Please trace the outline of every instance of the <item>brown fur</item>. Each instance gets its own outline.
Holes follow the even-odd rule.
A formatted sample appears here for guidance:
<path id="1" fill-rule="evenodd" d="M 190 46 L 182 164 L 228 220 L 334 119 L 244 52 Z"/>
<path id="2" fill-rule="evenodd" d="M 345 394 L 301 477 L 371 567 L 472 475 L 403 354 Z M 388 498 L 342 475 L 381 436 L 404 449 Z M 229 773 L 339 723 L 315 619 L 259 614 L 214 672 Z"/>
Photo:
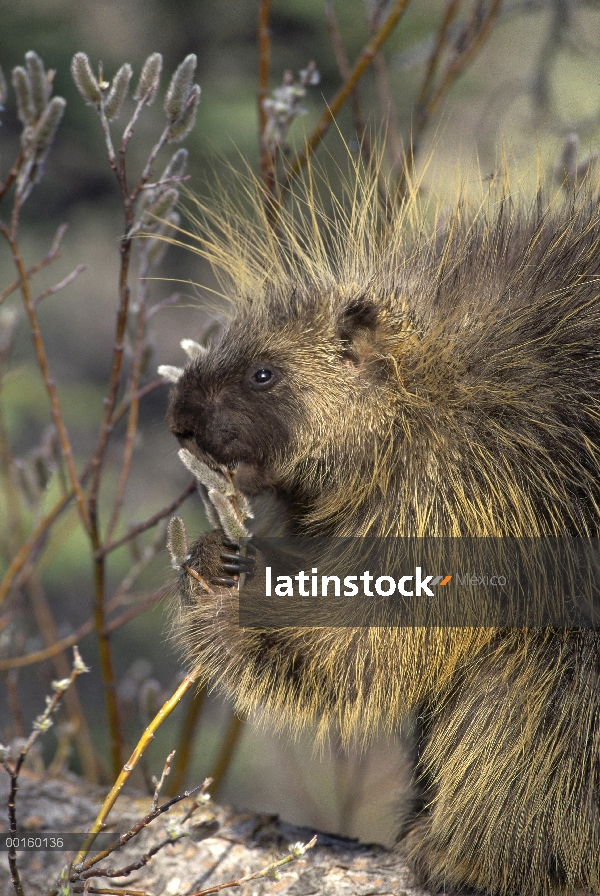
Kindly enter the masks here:
<path id="1" fill-rule="evenodd" d="M 584 190 L 564 202 L 526 202 L 488 195 L 475 212 L 460 205 L 447 222 L 427 225 L 413 200 L 389 223 L 378 216 L 373 183 L 359 180 L 347 212 L 340 203 L 328 221 L 311 180 L 274 237 L 266 227 L 221 208 L 208 223 L 221 234 L 198 236 L 200 251 L 222 269 L 235 306 L 231 322 L 203 356 L 189 365 L 172 391 L 168 423 L 182 444 L 199 457 L 230 466 L 246 494 L 275 496 L 289 532 L 313 535 L 428 535 L 523 536 L 598 534 L 600 519 L 600 222 L 597 199 Z M 344 737 L 365 741 L 377 731 L 393 731 L 412 710 L 422 725 L 416 773 L 421 793 L 400 836 L 420 882 L 432 888 L 530 896 L 600 890 L 600 639 L 595 632 L 469 629 L 286 629 L 272 632 L 243 630 L 237 625 L 237 589 L 220 588 L 216 597 L 202 594 L 193 578 L 183 576 L 178 628 L 190 663 L 201 667 L 247 714 L 261 704 L 276 725 L 337 724 Z M 191 564 L 209 579 L 220 573 L 221 534 L 204 535 L 193 548 Z M 266 367 L 274 376 L 269 386 L 258 389 L 253 376 Z"/>

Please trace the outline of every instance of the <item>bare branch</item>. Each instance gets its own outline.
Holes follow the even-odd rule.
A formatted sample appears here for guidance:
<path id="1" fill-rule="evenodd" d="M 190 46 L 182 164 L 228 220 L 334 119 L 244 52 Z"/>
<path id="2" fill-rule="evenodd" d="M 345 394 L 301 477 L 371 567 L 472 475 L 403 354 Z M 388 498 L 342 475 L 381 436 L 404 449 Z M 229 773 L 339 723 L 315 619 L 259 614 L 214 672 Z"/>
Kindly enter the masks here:
<path id="1" fill-rule="evenodd" d="M 46 289 L 35 298 L 32 303 L 34 308 L 45 298 L 58 292 L 75 280 L 79 275 L 87 269 L 87 264 L 82 264 L 77 266 L 74 270 L 61 281 L 53 286 Z"/>
<path id="2" fill-rule="evenodd" d="M 375 55 L 391 33 L 408 4 L 409 0 L 397 0 L 388 16 L 377 33 L 368 43 L 360 55 L 350 75 L 331 102 L 323 112 L 313 132 L 306 142 L 304 150 L 299 153 L 289 167 L 286 177 L 280 190 L 280 197 L 288 189 L 292 181 L 304 167 L 315 149 L 323 138 L 336 114 L 349 97 L 353 89 L 372 61 Z"/>

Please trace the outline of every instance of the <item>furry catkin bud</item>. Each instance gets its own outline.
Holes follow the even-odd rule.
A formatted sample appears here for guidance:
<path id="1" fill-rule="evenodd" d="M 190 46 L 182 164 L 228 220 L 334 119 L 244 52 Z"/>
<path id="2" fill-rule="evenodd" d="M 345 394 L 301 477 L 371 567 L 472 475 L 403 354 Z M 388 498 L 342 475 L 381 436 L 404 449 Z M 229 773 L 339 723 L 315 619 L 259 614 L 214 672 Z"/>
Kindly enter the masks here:
<path id="1" fill-rule="evenodd" d="M 58 96 L 52 98 L 44 110 L 37 126 L 33 137 L 33 141 L 39 149 L 47 148 L 51 145 L 57 128 L 62 118 L 66 104 L 64 98 Z"/>
<path id="2" fill-rule="evenodd" d="M 207 520 L 211 528 L 218 528 L 220 524 L 219 518 L 213 505 L 209 499 L 207 490 L 198 482 L 198 492 L 201 498 Z"/>
<path id="3" fill-rule="evenodd" d="M 237 539 L 249 536 L 249 532 L 244 525 L 231 501 L 222 492 L 216 489 L 208 489 L 208 498 L 213 505 L 219 517 L 222 529 L 229 538 Z"/>
<path id="4" fill-rule="evenodd" d="M 147 222 L 151 225 L 156 224 L 158 220 L 166 218 L 172 210 L 179 197 L 179 193 L 177 189 L 171 187 L 162 191 L 152 204 L 146 209 L 144 217 Z"/>
<path id="5" fill-rule="evenodd" d="M 157 371 L 159 375 L 172 382 L 176 383 L 179 379 L 183 372 L 183 368 L 179 368 L 169 365 L 160 365 Z"/>
<path id="6" fill-rule="evenodd" d="M 127 96 L 129 85 L 132 75 L 132 69 L 129 63 L 124 63 L 114 76 L 108 96 L 105 103 L 104 109 L 107 120 L 110 121 L 115 119 L 119 116 L 124 102 Z"/>
<path id="7" fill-rule="evenodd" d="M 173 569 L 179 569 L 185 561 L 189 553 L 189 547 L 184 521 L 179 517 L 175 516 L 170 519 L 168 526 L 167 547 L 171 560 L 171 565 Z"/>
<path id="8" fill-rule="evenodd" d="M 31 92 L 31 99 L 34 116 L 37 117 L 42 113 L 45 108 L 49 98 L 49 84 L 42 60 L 35 52 L 29 51 L 25 57 Z"/>
<path id="9" fill-rule="evenodd" d="M 216 490 L 228 497 L 234 497 L 235 491 L 229 479 L 224 475 L 214 470 L 204 463 L 200 461 L 186 449 L 182 448 L 178 453 L 179 458 L 196 479 L 208 490 Z"/>
<path id="10" fill-rule="evenodd" d="M 85 101 L 90 104 L 100 108 L 102 97 L 98 81 L 93 72 L 87 54 L 79 52 L 74 55 L 71 65 L 71 71 L 73 79 L 78 90 Z"/>
<path id="11" fill-rule="evenodd" d="M 146 105 L 150 105 L 154 100 L 159 87 L 163 61 L 161 53 L 152 53 L 146 60 L 142 69 L 136 90 L 133 96 L 136 101 L 140 101 L 145 98 Z"/>
<path id="12" fill-rule="evenodd" d="M 180 343 L 182 349 L 192 361 L 206 353 L 207 349 L 203 346 L 191 339 L 183 339 Z"/>
<path id="13" fill-rule="evenodd" d="M 188 155 L 188 151 L 183 148 L 179 148 L 173 155 L 170 161 L 164 170 L 159 181 L 164 181 L 170 178 L 183 176 L 187 167 Z"/>
<path id="14" fill-rule="evenodd" d="M 168 140 L 169 143 L 181 142 L 190 132 L 194 126 L 201 93 L 200 85 L 194 84 L 191 89 L 188 98 L 188 103 L 187 107 L 179 119 L 173 125 L 170 130 Z"/>
<path id="15" fill-rule="evenodd" d="M 178 67 L 173 75 L 166 95 L 164 107 L 170 122 L 176 122 L 186 110 L 197 62 L 197 58 L 195 54 L 189 54 Z"/>
<path id="16" fill-rule="evenodd" d="M 29 77 L 25 68 L 21 66 L 16 66 L 12 71 L 12 82 L 15 92 L 17 100 L 17 113 L 20 120 L 24 125 L 28 125 L 35 117 L 31 93 L 31 87 Z"/>
<path id="17" fill-rule="evenodd" d="M 73 672 L 77 672 L 78 674 L 85 673 L 90 671 L 82 659 L 79 651 L 76 645 L 73 648 Z"/>

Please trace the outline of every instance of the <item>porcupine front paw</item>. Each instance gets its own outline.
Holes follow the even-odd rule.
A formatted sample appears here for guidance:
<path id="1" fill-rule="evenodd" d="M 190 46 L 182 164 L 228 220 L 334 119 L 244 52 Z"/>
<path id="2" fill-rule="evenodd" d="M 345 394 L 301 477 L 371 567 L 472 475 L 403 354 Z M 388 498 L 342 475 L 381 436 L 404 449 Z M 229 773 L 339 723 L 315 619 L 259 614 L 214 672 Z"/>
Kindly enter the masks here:
<path id="1" fill-rule="evenodd" d="M 251 575 L 255 571 L 256 563 L 255 558 L 249 554 L 256 553 L 250 544 L 246 544 L 247 555 L 241 553 L 239 542 L 224 536 L 222 539 L 222 545 L 223 549 L 220 553 L 221 569 L 222 575 L 212 578 L 212 583 L 216 585 L 222 585 L 230 587 L 237 585 L 241 574 Z"/>
<path id="2" fill-rule="evenodd" d="M 255 567 L 255 559 L 251 556 L 241 555 L 239 543 L 228 537 L 222 530 L 216 529 L 201 536 L 192 546 L 187 562 L 183 567 L 180 583 L 182 597 L 186 600 L 192 600 L 198 592 L 198 585 L 204 585 L 207 592 L 214 587 L 223 587 L 232 588 L 238 585 L 239 577 L 242 573 L 251 574 Z"/>

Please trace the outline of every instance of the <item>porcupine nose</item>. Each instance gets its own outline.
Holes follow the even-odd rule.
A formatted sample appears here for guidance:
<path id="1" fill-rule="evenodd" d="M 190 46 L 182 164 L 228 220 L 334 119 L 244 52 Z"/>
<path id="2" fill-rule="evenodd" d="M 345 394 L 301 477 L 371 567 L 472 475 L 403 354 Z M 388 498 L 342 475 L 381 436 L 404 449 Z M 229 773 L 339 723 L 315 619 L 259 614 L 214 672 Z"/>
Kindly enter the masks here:
<path id="1" fill-rule="evenodd" d="M 219 462 L 226 463 L 231 460 L 240 437 L 239 428 L 232 418 L 231 411 L 224 396 L 219 395 L 206 402 L 194 436 L 196 444 L 201 451 L 207 452 Z"/>

